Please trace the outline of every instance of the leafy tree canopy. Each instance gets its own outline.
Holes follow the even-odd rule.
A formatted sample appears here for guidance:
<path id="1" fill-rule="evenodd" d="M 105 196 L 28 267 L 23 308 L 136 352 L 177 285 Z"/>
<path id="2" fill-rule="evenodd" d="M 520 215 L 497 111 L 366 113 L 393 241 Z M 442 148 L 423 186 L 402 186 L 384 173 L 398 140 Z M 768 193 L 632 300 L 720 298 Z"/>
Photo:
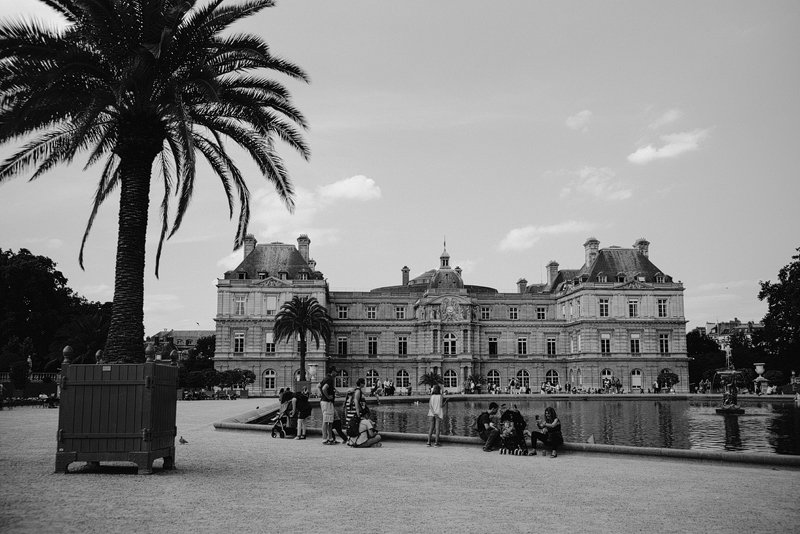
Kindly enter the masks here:
<path id="1" fill-rule="evenodd" d="M 764 328 L 759 337 L 761 342 L 770 353 L 777 357 L 775 363 L 779 363 L 780 367 L 787 370 L 793 367 L 797 367 L 800 362 L 800 254 L 792 256 L 793 261 L 781 268 L 778 274 L 778 281 L 774 282 L 768 281 L 760 283 L 761 288 L 758 295 L 759 300 L 766 300 L 768 304 L 768 311 L 763 320 Z M 800 252 L 800 247 L 796 250 Z"/>

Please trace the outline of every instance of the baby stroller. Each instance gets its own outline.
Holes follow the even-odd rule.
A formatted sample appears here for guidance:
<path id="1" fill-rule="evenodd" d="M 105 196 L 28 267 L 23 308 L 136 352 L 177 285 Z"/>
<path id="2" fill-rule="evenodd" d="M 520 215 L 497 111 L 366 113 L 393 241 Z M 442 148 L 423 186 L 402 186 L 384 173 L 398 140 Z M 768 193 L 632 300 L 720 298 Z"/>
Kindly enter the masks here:
<path id="1" fill-rule="evenodd" d="M 274 425 L 273 426 L 271 433 L 272 438 L 284 438 L 294 430 L 288 426 L 289 418 L 290 404 L 285 407 L 282 407 L 273 418 L 268 422 Z"/>
<path id="2" fill-rule="evenodd" d="M 525 431 L 527 424 L 517 409 L 513 409 L 505 412 L 501 419 L 503 425 L 501 432 L 501 443 L 500 454 L 519 455 L 528 456 L 528 449 L 526 443 Z"/>

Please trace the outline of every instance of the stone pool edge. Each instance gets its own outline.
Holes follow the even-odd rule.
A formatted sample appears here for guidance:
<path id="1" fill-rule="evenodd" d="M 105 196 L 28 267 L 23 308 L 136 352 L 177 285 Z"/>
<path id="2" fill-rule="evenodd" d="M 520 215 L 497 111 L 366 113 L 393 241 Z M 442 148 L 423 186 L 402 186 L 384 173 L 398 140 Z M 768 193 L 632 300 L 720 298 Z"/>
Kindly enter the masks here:
<path id="1" fill-rule="evenodd" d="M 585 452 L 596 454 L 609 454 L 669 458 L 697 460 L 711 462 L 745 464 L 767 466 L 800 467 L 800 456 L 771 454 L 745 453 L 738 453 L 709 450 L 687 449 L 675 449 L 566 442 L 561 449 L 565 451 Z M 256 419 L 276 413 L 281 405 L 276 402 L 212 424 L 216 430 L 271 432 L 273 425 L 248 423 Z M 381 432 L 383 440 L 396 441 L 427 442 L 427 434 L 388 432 Z M 481 446 L 481 438 L 468 436 L 440 436 L 440 442 L 462 445 Z M 307 434 L 321 435 L 321 428 L 307 428 Z"/>

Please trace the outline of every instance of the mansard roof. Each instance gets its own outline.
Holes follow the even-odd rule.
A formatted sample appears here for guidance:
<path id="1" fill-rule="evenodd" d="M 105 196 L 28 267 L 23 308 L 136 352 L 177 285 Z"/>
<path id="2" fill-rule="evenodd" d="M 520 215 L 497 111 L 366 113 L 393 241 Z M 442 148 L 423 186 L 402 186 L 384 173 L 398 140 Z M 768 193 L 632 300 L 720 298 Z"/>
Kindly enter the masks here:
<path id="1" fill-rule="evenodd" d="M 289 280 L 300 278 L 299 274 L 304 271 L 309 279 L 323 279 L 322 273 L 312 269 L 294 245 L 276 242 L 265 244 L 257 244 L 248 256 L 233 270 L 225 273 L 225 279 L 236 279 L 239 272 L 247 272 L 247 278 L 256 279 L 261 272 L 266 272 L 270 276 L 278 277 L 280 272 L 286 272 Z"/>
<path id="2" fill-rule="evenodd" d="M 644 277 L 644 281 L 651 283 L 655 282 L 656 275 L 663 274 L 658 267 L 653 264 L 646 255 L 634 248 L 625 248 L 612 247 L 599 250 L 596 260 L 590 266 L 584 265 L 580 271 L 580 275 L 588 275 L 588 280 L 594 282 L 601 273 L 607 276 L 609 281 L 613 281 L 618 274 L 624 274 L 627 281 L 636 277 Z M 665 276 L 665 280 L 671 277 Z"/>

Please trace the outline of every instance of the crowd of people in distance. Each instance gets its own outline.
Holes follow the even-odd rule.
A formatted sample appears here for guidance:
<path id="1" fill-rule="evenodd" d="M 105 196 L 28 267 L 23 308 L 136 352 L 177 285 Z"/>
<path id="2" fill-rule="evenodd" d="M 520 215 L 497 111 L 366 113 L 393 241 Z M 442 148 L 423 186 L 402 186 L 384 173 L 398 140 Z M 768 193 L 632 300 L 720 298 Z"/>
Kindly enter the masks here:
<path id="1" fill-rule="evenodd" d="M 499 450 L 501 454 L 526 455 L 536 455 L 538 442 L 556 458 L 558 449 L 563 445 L 561 424 L 553 407 L 547 407 L 542 418 L 535 414 L 535 428 L 529 429 L 525 418 L 514 404 L 509 407 L 490 402 L 488 408 L 477 417 L 475 429 L 483 441 L 483 450 L 487 452 Z M 381 447 L 381 436 L 376 427 L 366 403 L 365 378 L 358 378 L 355 386 L 347 390 L 341 410 L 336 409 L 337 392 L 335 386 L 336 369 L 331 367 L 318 386 L 322 419 L 323 445 L 333 445 L 344 443 L 352 447 Z M 283 427 L 286 436 L 299 440 L 306 440 L 306 419 L 312 414 L 308 387 L 299 392 L 294 392 L 288 388 L 280 392 L 280 407 L 276 421 Z M 440 437 L 447 401 L 445 393 L 440 384 L 431 387 L 428 408 L 429 425 L 427 447 L 441 447 Z M 530 439 L 530 450 L 527 444 Z"/>
<path id="2" fill-rule="evenodd" d="M 550 449 L 552 458 L 557 457 L 557 451 L 564 443 L 561 425 L 554 408 L 550 407 L 545 408 L 543 420 L 537 413 L 534 418 L 537 429 L 533 431 L 528 430 L 526 421 L 515 405 L 507 409 L 505 404 L 500 406 L 495 402 L 490 402 L 488 410 L 483 412 L 478 416 L 475 427 L 479 435 L 484 442 L 483 449 L 486 453 L 499 450 L 501 454 L 507 454 L 532 456 L 537 454 L 537 444 L 540 440 L 545 449 Z M 527 446 L 527 439 L 531 440 L 531 451 Z"/>

